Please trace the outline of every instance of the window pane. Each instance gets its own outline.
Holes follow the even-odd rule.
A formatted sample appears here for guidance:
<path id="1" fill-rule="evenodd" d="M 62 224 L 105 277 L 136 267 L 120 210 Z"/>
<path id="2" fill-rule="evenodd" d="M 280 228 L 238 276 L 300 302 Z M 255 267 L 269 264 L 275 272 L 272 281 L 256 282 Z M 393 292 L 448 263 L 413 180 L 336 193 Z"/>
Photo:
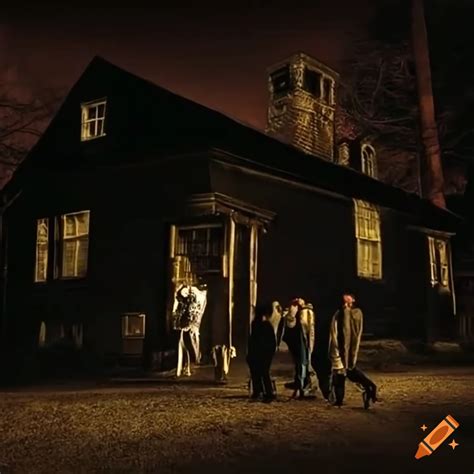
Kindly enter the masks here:
<path id="1" fill-rule="evenodd" d="M 95 121 L 92 121 L 87 124 L 88 129 L 87 132 L 87 137 L 89 137 L 90 138 L 95 136 L 96 135 L 95 130 Z"/>
<path id="2" fill-rule="evenodd" d="M 67 240 L 63 242 L 63 252 L 62 277 L 72 277 L 76 276 L 76 259 L 78 243 L 76 240 Z"/>
<path id="3" fill-rule="evenodd" d="M 332 82 L 330 79 L 326 78 L 324 80 L 324 99 L 329 105 L 332 101 L 331 100 L 332 90 L 331 92 L 332 86 Z"/>
<path id="4" fill-rule="evenodd" d="M 145 314 L 128 314 L 122 316 L 122 329 L 123 337 L 145 337 Z"/>
<path id="5" fill-rule="evenodd" d="M 321 95 L 321 78 L 322 78 L 321 74 L 316 71 L 305 68 L 303 80 L 303 87 L 306 91 L 319 98 Z"/>
<path id="6" fill-rule="evenodd" d="M 281 95 L 287 92 L 290 88 L 291 81 L 290 76 L 290 70 L 288 65 L 276 71 L 271 75 L 271 79 L 273 87 L 273 93 L 276 95 Z"/>
<path id="7" fill-rule="evenodd" d="M 62 244 L 62 267 L 61 276 L 66 278 L 77 277 L 84 277 L 87 273 L 89 237 L 89 225 L 90 211 L 83 211 L 85 212 L 70 214 L 62 216 L 63 227 L 64 225 Z"/>
<path id="8" fill-rule="evenodd" d="M 103 119 L 99 119 L 97 122 L 97 136 L 100 136 L 104 134 L 104 121 Z"/>
<path id="9" fill-rule="evenodd" d="M 99 103 L 95 103 L 82 105 L 82 119 L 81 140 L 87 140 L 104 135 L 104 125 L 106 109 L 106 102 Z"/>
<path id="10" fill-rule="evenodd" d="M 88 109 L 87 118 L 88 120 L 95 119 L 97 116 L 97 107 L 93 106 L 90 106 Z"/>
<path id="11" fill-rule="evenodd" d="M 82 277 L 86 276 L 87 272 L 88 256 L 88 248 L 89 244 L 88 237 L 82 237 L 78 242 L 77 266 L 77 276 Z"/>
<path id="12" fill-rule="evenodd" d="M 84 213 L 79 213 L 74 215 L 76 222 L 78 235 L 87 235 L 89 232 L 89 221 L 90 213 L 88 212 L 82 212 Z"/>
<path id="13" fill-rule="evenodd" d="M 48 243 L 49 239 L 48 230 L 48 219 L 39 219 L 37 222 L 37 233 L 36 254 L 35 277 L 35 282 L 42 282 L 47 280 L 48 254 Z"/>
<path id="14" fill-rule="evenodd" d="M 176 253 L 177 256 L 186 256 L 189 260 L 193 273 L 200 273 L 208 271 L 219 271 L 221 268 L 221 260 L 223 244 L 223 235 L 222 226 L 217 227 L 208 227 L 189 229 L 178 229 L 178 233 Z"/>

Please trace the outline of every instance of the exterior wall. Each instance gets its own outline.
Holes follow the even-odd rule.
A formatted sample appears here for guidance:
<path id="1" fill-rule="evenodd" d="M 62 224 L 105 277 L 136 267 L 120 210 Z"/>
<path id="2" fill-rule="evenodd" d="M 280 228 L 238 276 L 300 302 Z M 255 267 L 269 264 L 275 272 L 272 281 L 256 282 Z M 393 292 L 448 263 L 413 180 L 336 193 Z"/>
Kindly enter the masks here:
<path id="1" fill-rule="evenodd" d="M 123 349 L 121 315 L 130 312 L 146 313 L 145 353 L 169 348 L 173 341 L 168 337 L 166 323 L 166 304 L 167 286 L 170 278 L 166 253 L 168 245 L 170 222 L 180 216 L 178 208 L 189 194 L 208 192 L 207 163 L 196 157 L 166 163 L 158 163 L 147 168 L 103 169 L 62 173 L 37 172 L 33 181 L 24 184 L 22 195 L 8 212 L 9 260 L 7 311 L 9 326 L 8 330 L 16 344 L 27 347 L 36 347 L 41 321 L 70 324 L 80 322 L 84 324 L 84 349 L 99 356 L 121 353 Z M 34 283 L 36 227 L 36 219 L 82 210 L 90 210 L 89 259 L 87 278 L 67 280 L 52 280 L 53 246 L 51 231 L 49 252 L 50 274 L 47 283 Z M 189 174 L 183 175 L 182 169 L 188 170 Z"/>
<path id="2" fill-rule="evenodd" d="M 406 221 L 400 216 L 385 209 L 382 215 L 383 279 L 371 281 L 357 277 L 353 206 L 352 201 L 322 195 L 315 192 L 299 188 L 221 164 L 212 166 L 212 183 L 215 190 L 252 203 L 277 213 L 276 221 L 269 227 L 267 234 L 260 235 L 258 277 L 258 298 L 262 301 L 278 300 L 285 306 L 291 298 L 299 295 L 315 305 L 319 324 L 325 325 L 339 305 L 342 291 L 348 290 L 356 293 L 360 305 L 365 313 L 365 333 L 383 337 L 420 336 L 424 329 L 422 322 L 427 310 L 425 292 L 427 287 L 426 258 L 427 245 L 422 246 L 423 239 L 415 232 L 405 230 Z"/>

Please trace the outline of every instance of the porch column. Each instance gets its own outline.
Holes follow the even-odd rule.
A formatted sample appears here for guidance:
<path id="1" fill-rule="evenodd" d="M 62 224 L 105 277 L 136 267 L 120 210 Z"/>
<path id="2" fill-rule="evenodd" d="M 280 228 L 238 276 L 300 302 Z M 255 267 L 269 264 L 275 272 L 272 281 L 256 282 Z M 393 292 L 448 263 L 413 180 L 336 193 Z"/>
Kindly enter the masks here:
<path id="1" fill-rule="evenodd" d="M 257 277 L 258 255 L 258 235 L 259 229 L 256 223 L 251 224 L 250 241 L 250 253 L 249 276 L 249 280 L 250 284 L 249 288 L 250 294 L 250 310 L 249 314 L 250 320 L 251 322 L 255 314 L 255 310 L 257 299 Z"/>
<path id="2" fill-rule="evenodd" d="M 235 222 L 232 213 L 229 217 L 228 228 L 228 329 L 228 344 L 229 350 L 231 350 L 233 341 L 232 335 L 233 321 L 234 292 L 234 269 L 235 247 L 235 230 L 236 232 Z"/>

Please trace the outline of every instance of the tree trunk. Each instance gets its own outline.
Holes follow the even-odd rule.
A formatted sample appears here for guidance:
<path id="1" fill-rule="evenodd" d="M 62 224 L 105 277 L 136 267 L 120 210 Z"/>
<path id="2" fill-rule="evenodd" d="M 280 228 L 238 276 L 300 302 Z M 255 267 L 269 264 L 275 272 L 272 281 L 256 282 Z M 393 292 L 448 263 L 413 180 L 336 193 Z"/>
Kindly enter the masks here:
<path id="1" fill-rule="evenodd" d="M 435 114 L 428 43 L 424 12 L 423 0 L 412 0 L 412 43 L 414 55 L 418 94 L 421 139 L 423 147 L 423 196 L 427 198 L 434 204 L 442 208 L 446 208 L 444 193 L 444 180 Z"/>

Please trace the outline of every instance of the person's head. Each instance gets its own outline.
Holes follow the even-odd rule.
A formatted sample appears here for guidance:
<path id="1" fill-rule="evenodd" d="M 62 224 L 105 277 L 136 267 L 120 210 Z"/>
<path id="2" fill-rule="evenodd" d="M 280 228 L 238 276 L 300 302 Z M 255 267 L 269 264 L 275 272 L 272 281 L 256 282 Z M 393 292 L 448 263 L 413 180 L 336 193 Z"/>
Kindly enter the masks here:
<path id="1" fill-rule="evenodd" d="M 353 306 L 356 300 L 354 294 L 348 292 L 343 294 L 343 301 L 344 305 L 351 306 Z"/>
<path id="2" fill-rule="evenodd" d="M 267 318 L 271 316 L 273 309 L 272 305 L 266 304 L 260 304 L 256 306 L 255 311 L 254 321 L 259 322 L 261 322 L 267 320 Z"/>

